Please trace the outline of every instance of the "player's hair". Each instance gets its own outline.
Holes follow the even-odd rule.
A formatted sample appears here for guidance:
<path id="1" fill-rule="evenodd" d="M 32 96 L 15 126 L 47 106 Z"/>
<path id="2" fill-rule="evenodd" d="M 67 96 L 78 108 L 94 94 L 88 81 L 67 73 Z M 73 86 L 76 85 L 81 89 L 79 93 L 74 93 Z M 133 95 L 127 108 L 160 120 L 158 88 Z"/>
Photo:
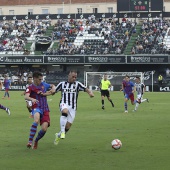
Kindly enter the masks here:
<path id="1" fill-rule="evenodd" d="M 75 72 L 73 73 L 77 73 L 77 70 L 70 70 L 69 74 Z"/>
<path id="2" fill-rule="evenodd" d="M 140 80 L 140 77 L 138 76 L 135 77 Z"/>
<path id="3" fill-rule="evenodd" d="M 28 79 L 32 78 L 32 76 L 28 76 Z"/>
<path id="4" fill-rule="evenodd" d="M 42 73 L 38 72 L 34 72 L 33 74 L 33 78 L 38 78 L 39 76 L 43 76 Z"/>
<path id="5" fill-rule="evenodd" d="M 127 75 L 125 77 L 131 78 Z"/>

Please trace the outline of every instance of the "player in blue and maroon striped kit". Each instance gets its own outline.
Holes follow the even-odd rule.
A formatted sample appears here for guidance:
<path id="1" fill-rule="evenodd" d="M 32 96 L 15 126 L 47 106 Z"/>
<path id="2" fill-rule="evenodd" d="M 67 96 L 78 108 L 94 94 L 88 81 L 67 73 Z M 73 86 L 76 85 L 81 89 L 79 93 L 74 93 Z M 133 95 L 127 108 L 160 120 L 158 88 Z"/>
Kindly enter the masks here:
<path id="1" fill-rule="evenodd" d="M 134 84 L 131 80 L 130 82 L 130 77 L 128 76 L 126 76 L 123 81 L 122 84 L 122 90 L 124 91 L 125 95 L 125 101 L 124 105 L 125 109 L 125 113 L 128 113 L 127 107 L 127 103 L 129 99 L 131 100 L 131 104 L 134 105 L 136 102 L 136 100 L 134 100 L 134 93 L 136 90 L 135 91 L 136 87 L 135 88 Z"/>
<path id="2" fill-rule="evenodd" d="M 5 78 L 3 83 L 5 90 L 4 98 L 3 96 L 2 99 L 5 99 L 6 95 L 7 96 L 9 100 L 10 98 L 9 92 L 8 92 L 11 85 L 11 81 L 9 80 L 7 75 L 5 75 Z"/>
<path id="3" fill-rule="evenodd" d="M 28 100 L 32 101 L 32 112 L 34 119 L 34 121 L 31 126 L 30 131 L 29 140 L 27 146 L 29 148 L 31 148 L 35 134 L 36 134 L 37 130 L 38 123 L 40 122 L 41 128 L 34 142 L 34 144 L 33 149 L 37 149 L 38 143 L 38 142 L 45 134 L 47 130 L 47 129 L 50 125 L 49 107 L 48 106 L 47 99 L 46 95 L 44 95 L 47 91 L 48 90 L 51 88 L 51 89 L 48 94 L 49 95 L 55 94 L 55 86 L 51 84 L 48 84 L 44 82 L 42 82 L 43 78 L 43 75 L 39 72 L 34 72 L 33 75 L 33 82 L 26 90 L 25 99 Z"/>

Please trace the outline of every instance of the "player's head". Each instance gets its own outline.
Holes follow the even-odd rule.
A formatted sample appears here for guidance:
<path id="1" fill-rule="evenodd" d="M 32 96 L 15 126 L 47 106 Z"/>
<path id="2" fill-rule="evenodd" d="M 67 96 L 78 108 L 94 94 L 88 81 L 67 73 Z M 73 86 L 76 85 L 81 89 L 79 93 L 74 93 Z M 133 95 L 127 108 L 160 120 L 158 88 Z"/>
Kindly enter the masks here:
<path id="1" fill-rule="evenodd" d="M 38 72 L 34 72 L 33 75 L 33 80 L 35 85 L 40 85 L 43 79 L 43 77 L 42 73 Z"/>
<path id="2" fill-rule="evenodd" d="M 33 81 L 32 76 L 28 76 L 27 80 L 28 84 L 32 84 Z"/>
<path id="3" fill-rule="evenodd" d="M 140 77 L 136 76 L 135 81 L 137 83 L 141 82 L 140 81 Z"/>
<path id="4" fill-rule="evenodd" d="M 72 83 L 76 81 L 77 77 L 77 71 L 75 70 L 71 70 L 69 73 L 68 78 L 68 82 Z"/>
<path id="5" fill-rule="evenodd" d="M 8 79 L 8 75 L 4 75 L 4 78 L 7 79 Z"/>
<path id="6" fill-rule="evenodd" d="M 104 77 L 104 80 L 107 80 L 107 75 L 105 73 Z"/>
<path id="7" fill-rule="evenodd" d="M 124 79 L 127 83 L 130 79 L 130 78 L 127 74 Z"/>

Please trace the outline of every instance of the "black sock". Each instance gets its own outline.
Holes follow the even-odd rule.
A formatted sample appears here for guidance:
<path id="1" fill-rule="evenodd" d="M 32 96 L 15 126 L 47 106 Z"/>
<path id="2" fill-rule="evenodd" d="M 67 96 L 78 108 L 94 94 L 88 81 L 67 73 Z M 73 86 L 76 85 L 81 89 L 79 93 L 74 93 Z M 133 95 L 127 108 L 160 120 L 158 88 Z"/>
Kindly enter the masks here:
<path id="1" fill-rule="evenodd" d="M 70 129 L 66 129 L 65 127 L 65 132 L 66 134 L 69 130 Z"/>
<path id="2" fill-rule="evenodd" d="M 110 101 L 113 106 L 113 103 L 111 99 L 110 100 Z"/>
<path id="3" fill-rule="evenodd" d="M 102 100 L 102 105 L 104 105 L 104 100 Z"/>

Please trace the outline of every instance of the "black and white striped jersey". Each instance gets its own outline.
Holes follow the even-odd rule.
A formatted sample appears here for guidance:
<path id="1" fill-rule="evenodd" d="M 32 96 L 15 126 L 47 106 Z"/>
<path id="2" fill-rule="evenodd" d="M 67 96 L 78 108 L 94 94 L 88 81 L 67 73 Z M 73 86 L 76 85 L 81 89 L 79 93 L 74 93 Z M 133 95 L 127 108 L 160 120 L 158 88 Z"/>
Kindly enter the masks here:
<path id="1" fill-rule="evenodd" d="M 143 94 L 145 86 L 143 83 L 135 83 L 136 89 L 137 94 Z"/>
<path id="2" fill-rule="evenodd" d="M 73 82 L 75 83 L 70 83 L 67 81 L 62 81 L 64 82 L 60 82 L 56 87 L 56 92 L 61 91 L 61 98 L 60 103 L 64 103 L 70 106 L 74 109 L 76 110 L 77 108 L 77 102 L 79 91 L 85 91 L 86 87 L 81 83 L 78 81 Z"/>

